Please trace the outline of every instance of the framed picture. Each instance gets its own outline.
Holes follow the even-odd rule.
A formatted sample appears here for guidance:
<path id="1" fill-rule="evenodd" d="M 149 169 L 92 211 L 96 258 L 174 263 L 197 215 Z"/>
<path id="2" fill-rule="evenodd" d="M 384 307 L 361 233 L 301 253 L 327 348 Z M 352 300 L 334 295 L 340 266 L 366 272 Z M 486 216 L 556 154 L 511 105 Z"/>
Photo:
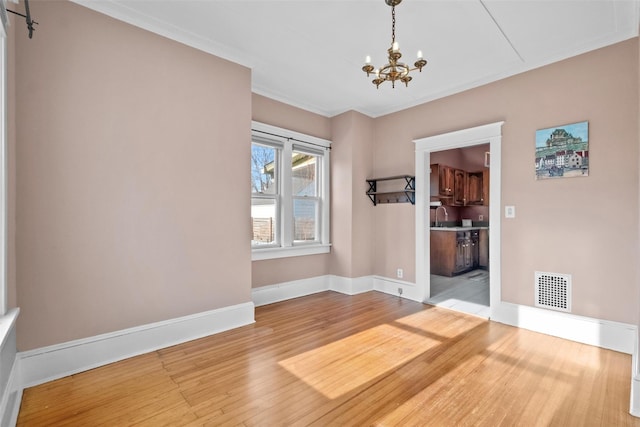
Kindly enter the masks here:
<path id="1" fill-rule="evenodd" d="M 536 149 L 535 170 L 537 180 L 568 177 L 584 177 L 589 175 L 588 127 L 588 121 L 581 122 L 537 130 L 535 139 Z"/>

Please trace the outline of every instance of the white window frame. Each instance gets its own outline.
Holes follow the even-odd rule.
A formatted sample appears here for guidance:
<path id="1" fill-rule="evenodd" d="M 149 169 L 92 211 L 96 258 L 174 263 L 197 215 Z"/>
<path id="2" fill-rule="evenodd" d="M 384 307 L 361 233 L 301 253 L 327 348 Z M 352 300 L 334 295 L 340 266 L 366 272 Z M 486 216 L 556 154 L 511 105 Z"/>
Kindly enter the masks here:
<path id="1" fill-rule="evenodd" d="M 268 245 L 257 247 L 252 247 L 252 261 L 298 256 L 328 253 L 330 249 L 330 183 L 329 179 L 330 167 L 330 151 L 331 141 L 273 126 L 258 122 L 252 121 L 252 144 L 255 137 L 257 143 L 270 143 L 275 146 L 279 146 L 280 157 L 279 162 L 280 169 L 278 178 L 279 192 L 279 210 L 276 214 L 278 223 L 279 235 L 274 238 L 278 245 Z M 319 205 L 319 211 L 316 225 L 317 231 L 315 241 L 309 242 L 294 241 L 293 212 L 292 175 L 291 160 L 294 146 L 317 153 L 319 163 L 316 170 Z"/>

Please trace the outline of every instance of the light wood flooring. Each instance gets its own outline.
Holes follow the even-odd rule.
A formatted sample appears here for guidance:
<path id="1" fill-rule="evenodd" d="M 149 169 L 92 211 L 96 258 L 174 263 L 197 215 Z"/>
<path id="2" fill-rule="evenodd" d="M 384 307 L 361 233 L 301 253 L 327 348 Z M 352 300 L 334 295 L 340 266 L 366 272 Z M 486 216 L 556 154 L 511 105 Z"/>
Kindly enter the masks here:
<path id="1" fill-rule="evenodd" d="M 284 425 L 381 426 L 640 426 L 640 420 L 628 415 L 631 366 L 631 356 L 503 325 L 470 315 L 373 292 L 352 296 L 327 292 L 257 308 L 255 324 L 123 361 L 24 390 L 18 426 L 70 425 L 83 426 L 199 426 L 203 425 L 278 426 Z"/>

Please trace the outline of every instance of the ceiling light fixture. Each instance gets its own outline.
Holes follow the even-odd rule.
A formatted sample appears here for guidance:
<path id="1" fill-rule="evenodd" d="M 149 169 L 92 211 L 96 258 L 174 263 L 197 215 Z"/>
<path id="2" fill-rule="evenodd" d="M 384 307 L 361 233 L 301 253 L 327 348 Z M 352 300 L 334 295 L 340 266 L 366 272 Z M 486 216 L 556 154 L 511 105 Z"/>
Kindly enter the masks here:
<path id="1" fill-rule="evenodd" d="M 371 81 L 378 89 L 380 84 L 386 81 L 390 81 L 394 89 L 395 83 L 398 79 L 407 86 L 412 77 L 408 75 L 412 71 L 418 70 L 421 72 L 423 67 L 428 63 L 422 58 L 422 51 L 418 51 L 417 56 L 417 60 L 414 64 L 415 68 L 411 68 L 406 64 L 398 61 L 402 56 L 399 49 L 399 45 L 395 40 L 395 6 L 401 3 L 402 0 L 385 0 L 385 3 L 391 7 L 392 11 L 392 35 L 391 46 L 388 50 L 388 63 L 378 69 L 371 65 L 371 56 L 366 56 L 365 64 L 361 69 L 369 75 L 375 72 L 376 78 Z"/>

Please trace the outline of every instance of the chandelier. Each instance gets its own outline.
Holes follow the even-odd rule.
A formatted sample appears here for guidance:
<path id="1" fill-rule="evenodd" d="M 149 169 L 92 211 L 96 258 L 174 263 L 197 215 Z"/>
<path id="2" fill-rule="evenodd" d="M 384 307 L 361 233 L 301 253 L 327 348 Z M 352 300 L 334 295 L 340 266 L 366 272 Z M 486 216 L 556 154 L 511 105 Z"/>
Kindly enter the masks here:
<path id="1" fill-rule="evenodd" d="M 399 61 L 402 55 L 399 49 L 399 44 L 395 40 L 395 6 L 401 3 L 402 0 L 385 0 L 385 3 L 391 7 L 392 11 L 392 32 L 391 47 L 387 50 L 388 54 L 388 63 L 378 69 L 371 65 L 371 57 L 366 55 L 365 65 L 361 68 L 369 77 L 373 72 L 376 77 L 371 81 L 378 89 L 380 84 L 386 81 L 390 81 L 393 89 L 395 86 L 395 82 L 399 80 L 404 83 L 407 87 L 412 78 L 409 74 L 412 71 L 418 70 L 421 72 L 423 67 L 428 63 L 423 59 L 421 50 L 417 54 L 417 60 L 414 64 L 414 68 L 410 68 L 409 65 Z"/>

